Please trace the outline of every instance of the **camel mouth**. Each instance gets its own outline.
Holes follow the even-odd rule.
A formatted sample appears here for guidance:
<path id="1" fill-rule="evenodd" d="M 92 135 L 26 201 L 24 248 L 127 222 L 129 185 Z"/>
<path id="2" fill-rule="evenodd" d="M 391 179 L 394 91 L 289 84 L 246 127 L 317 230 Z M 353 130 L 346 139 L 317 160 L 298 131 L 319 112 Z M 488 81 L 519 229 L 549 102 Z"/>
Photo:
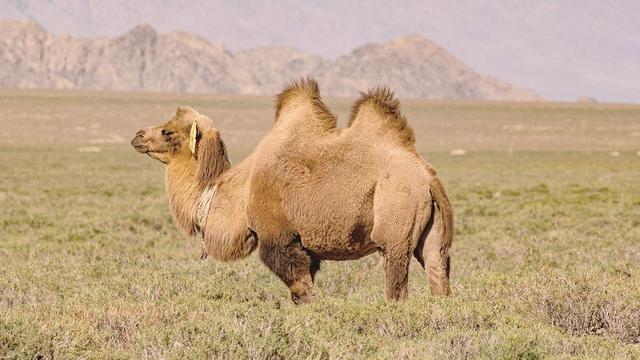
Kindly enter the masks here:
<path id="1" fill-rule="evenodd" d="M 151 158 L 159 161 L 166 164 L 166 161 L 162 159 L 160 155 L 164 152 L 162 152 L 153 150 L 150 146 L 145 143 L 141 142 L 138 138 L 134 138 L 131 142 L 132 147 L 134 148 L 136 152 L 147 155 Z"/>
<path id="2" fill-rule="evenodd" d="M 137 152 L 145 154 L 145 153 L 149 153 L 150 151 L 149 147 L 143 144 L 132 144 L 132 145 Z"/>

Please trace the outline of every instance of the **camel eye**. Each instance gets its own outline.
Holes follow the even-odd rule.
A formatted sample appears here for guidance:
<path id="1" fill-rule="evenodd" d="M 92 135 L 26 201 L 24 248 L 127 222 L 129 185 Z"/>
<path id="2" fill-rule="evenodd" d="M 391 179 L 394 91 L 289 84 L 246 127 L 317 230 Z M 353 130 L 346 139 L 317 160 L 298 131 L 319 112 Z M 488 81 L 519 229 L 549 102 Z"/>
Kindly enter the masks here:
<path id="1" fill-rule="evenodd" d="M 169 138 L 174 132 L 163 129 L 161 132 L 162 134 L 165 138 Z"/>

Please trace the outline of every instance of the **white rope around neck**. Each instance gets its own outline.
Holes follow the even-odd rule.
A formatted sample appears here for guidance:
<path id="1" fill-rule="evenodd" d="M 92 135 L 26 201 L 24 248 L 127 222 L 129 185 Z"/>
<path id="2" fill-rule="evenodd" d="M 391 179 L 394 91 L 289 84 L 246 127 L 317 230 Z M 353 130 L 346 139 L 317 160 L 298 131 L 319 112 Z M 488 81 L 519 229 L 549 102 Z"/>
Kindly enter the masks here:
<path id="1" fill-rule="evenodd" d="M 196 216 L 196 231 L 198 237 L 199 235 L 201 242 L 201 259 L 206 259 L 207 253 L 205 242 L 205 228 L 211 206 L 212 200 L 214 196 L 217 189 L 217 185 L 212 186 L 205 189 L 201 196 L 197 205 Z"/>

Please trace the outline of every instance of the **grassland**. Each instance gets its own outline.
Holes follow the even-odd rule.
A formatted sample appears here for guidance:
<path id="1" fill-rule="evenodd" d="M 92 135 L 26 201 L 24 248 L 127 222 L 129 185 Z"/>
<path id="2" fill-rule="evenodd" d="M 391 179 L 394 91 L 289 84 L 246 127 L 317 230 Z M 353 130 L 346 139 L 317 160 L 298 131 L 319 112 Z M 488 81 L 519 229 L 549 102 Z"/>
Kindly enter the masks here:
<path id="1" fill-rule="evenodd" d="M 640 155 L 640 107 L 609 105 L 541 104 L 484 104 L 405 101 L 405 107 L 419 139 L 419 147 L 440 172 L 455 207 L 456 219 L 452 274 L 454 297 L 444 298 L 429 297 L 427 282 L 417 263 L 412 264 L 409 301 L 386 304 L 381 260 L 376 254 L 355 262 L 325 262 L 317 280 L 318 300 L 311 305 L 296 307 L 290 302 L 287 289 L 254 256 L 231 264 L 199 260 L 198 241 L 185 239 L 173 225 L 164 192 L 162 165 L 132 151 L 125 142 L 138 128 L 167 119 L 178 104 L 189 104 L 215 117 L 235 161 L 248 154 L 271 123 L 270 98 L 25 92 L 2 92 L 0 104 L 0 358 L 447 358 L 456 359 L 479 358 L 537 359 L 548 358 L 640 358 Z M 344 120 L 348 110 L 348 100 L 332 99 L 330 104 Z M 450 156 L 449 149 L 467 149 L 465 156 Z"/>

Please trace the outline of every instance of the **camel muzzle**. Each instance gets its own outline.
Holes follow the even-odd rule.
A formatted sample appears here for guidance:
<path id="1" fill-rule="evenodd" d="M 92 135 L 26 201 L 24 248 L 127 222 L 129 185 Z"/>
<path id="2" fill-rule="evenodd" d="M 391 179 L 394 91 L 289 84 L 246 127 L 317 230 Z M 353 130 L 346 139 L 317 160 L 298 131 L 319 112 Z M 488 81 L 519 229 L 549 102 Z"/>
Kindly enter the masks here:
<path id="1" fill-rule="evenodd" d="M 131 145 L 133 146 L 135 150 L 141 153 L 145 153 L 149 150 L 145 140 L 144 138 L 147 133 L 145 130 L 139 130 L 131 141 Z"/>

